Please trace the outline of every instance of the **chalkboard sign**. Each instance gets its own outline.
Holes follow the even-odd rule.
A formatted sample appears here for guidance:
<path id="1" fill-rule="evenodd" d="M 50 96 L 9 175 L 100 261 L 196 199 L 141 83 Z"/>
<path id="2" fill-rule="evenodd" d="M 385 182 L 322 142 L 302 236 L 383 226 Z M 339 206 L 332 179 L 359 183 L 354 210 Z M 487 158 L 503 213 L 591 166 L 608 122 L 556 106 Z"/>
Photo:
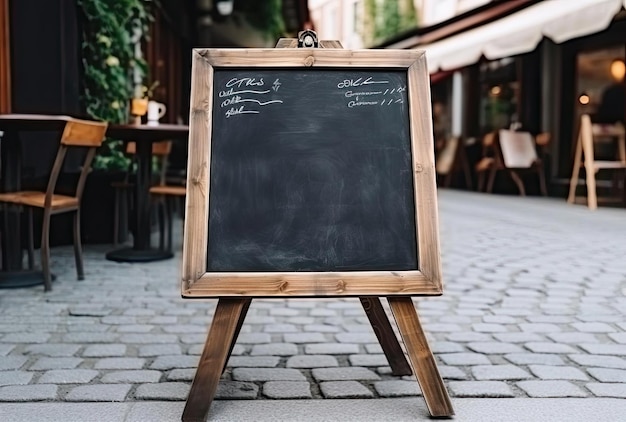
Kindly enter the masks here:
<path id="1" fill-rule="evenodd" d="M 189 152 L 188 192 L 183 263 L 183 295 L 190 297 L 239 296 L 339 296 L 441 294 L 441 285 L 429 85 L 423 52 L 386 50 L 362 51 L 319 49 L 243 50 L 209 49 L 194 51 Z"/>

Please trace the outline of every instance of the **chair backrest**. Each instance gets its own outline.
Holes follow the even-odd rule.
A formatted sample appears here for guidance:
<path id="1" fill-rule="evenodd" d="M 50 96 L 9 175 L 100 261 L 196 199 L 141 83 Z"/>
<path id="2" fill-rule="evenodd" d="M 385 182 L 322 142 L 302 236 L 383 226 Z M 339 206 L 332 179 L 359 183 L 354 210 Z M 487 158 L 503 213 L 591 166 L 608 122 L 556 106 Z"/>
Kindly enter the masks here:
<path id="1" fill-rule="evenodd" d="M 441 150 L 437 155 L 436 160 L 436 173 L 443 175 L 447 174 L 453 169 L 454 163 L 456 157 L 460 142 L 458 137 L 452 137 L 447 139 L 444 146 Z"/>
<path id="2" fill-rule="evenodd" d="M 510 168 L 530 168 L 538 158 L 537 152 L 532 134 L 528 132 L 519 132 L 503 129 L 499 131 L 499 143 L 505 167 Z"/>
<path id="3" fill-rule="evenodd" d="M 46 191 L 45 207 L 49 207 L 55 190 L 58 177 L 61 171 L 68 148 L 79 147 L 87 148 L 87 152 L 82 167 L 75 191 L 75 195 L 80 201 L 84 187 L 86 177 L 91 168 L 91 164 L 95 155 L 97 147 L 101 146 L 109 123 L 75 119 L 69 119 L 65 126 L 60 139 L 60 145 L 51 172 Z"/>
<path id="4" fill-rule="evenodd" d="M 152 143 L 152 156 L 158 158 L 159 172 L 159 184 L 164 185 L 166 181 L 166 176 L 168 164 L 168 158 L 171 151 L 172 145 L 172 141 L 161 141 Z M 128 142 L 126 148 L 126 153 L 133 156 L 136 152 L 136 142 Z"/>

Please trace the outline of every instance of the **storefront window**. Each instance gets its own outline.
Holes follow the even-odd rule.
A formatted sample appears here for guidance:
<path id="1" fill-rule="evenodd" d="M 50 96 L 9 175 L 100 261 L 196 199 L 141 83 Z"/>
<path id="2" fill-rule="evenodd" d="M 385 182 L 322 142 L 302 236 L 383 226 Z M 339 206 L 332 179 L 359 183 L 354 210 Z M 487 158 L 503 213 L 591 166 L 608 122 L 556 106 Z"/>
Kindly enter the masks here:
<path id="1" fill-rule="evenodd" d="M 480 119 L 480 129 L 483 134 L 500 129 L 514 127 L 519 123 L 518 97 L 519 99 L 519 84 L 515 59 L 511 58 L 505 58 L 498 60 L 481 63 L 480 70 L 481 96 Z"/>
<path id="2" fill-rule="evenodd" d="M 625 64 L 626 54 L 626 49 L 624 45 L 613 46 L 613 47 L 579 53 L 577 57 L 577 79 L 576 116 L 578 117 L 583 113 L 590 114 L 594 122 L 603 123 L 614 123 L 618 121 L 624 122 L 625 114 L 625 103 L 626 91 L 624 83 L 626 70 Z"/>

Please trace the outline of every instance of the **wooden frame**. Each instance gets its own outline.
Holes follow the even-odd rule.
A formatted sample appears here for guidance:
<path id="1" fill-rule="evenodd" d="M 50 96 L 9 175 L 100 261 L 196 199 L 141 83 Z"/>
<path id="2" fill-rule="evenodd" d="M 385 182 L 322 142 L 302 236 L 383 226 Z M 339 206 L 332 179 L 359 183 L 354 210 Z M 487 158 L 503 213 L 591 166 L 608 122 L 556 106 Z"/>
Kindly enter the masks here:
<path id="1" fill-rule="evenodd" d="M 432 124 L 429 81 L 424 51 L 408 50 L 398 51 L 380 50 L 304 49 L 197 49 L 193 50 L 188 175 L 186 213 L 181 291 L 184 297 L 284 297 L 426 295 L 440 295 L 443 289 L 441 273 Z M 213 100 L 214 91 L 212 83 L 215 68 L 239 68 L 243 67 L 301 69 L 313 67 L 347 69 L 404 69 L 407 73 L 410 129 L 415 210 L 415 225 L 417 234 L 418 270 L 404 271 L 298 272 L 239 272 L 206 272 L 206 258 L 208 241 L 210 172 Z"/>

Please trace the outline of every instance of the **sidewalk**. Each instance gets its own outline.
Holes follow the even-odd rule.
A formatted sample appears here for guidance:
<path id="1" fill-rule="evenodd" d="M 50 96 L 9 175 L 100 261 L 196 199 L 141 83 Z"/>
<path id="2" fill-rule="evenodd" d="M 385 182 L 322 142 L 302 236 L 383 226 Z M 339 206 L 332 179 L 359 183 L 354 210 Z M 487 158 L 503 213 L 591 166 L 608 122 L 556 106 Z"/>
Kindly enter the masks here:
<path id="1" fill-rule="evenodd" d="M 602 208 L 592 213 L 583 206 L 568 206 L 564 200 L 440 191 L 440 216 L 445 292 L 440 298 L 416 298 L 418 310 L 454 405 L 458 421 L 593 421 L 618 421 L 626 411 L 626 210 Z M 120 264 L 104 260 L 105 246 L 87 246 L 85 253 L 86 281 L 76 282 L 71 246 L 52 249 L 52 270 L 58 277 L 52 292 L 44 294 L 42 287 L 0 291 L 0 421 L 40 420 L 157 421 L 179 420 L 216 301 L 181 300 L 178 281 L 180 253 L 172 260 L 146 264 Z M 253 302 L 210 413 L 210 420 L 346 420 L 427 420 L 428 414 L 414 378 L 392 376 L 358 299 L 266 299 Z"/>

